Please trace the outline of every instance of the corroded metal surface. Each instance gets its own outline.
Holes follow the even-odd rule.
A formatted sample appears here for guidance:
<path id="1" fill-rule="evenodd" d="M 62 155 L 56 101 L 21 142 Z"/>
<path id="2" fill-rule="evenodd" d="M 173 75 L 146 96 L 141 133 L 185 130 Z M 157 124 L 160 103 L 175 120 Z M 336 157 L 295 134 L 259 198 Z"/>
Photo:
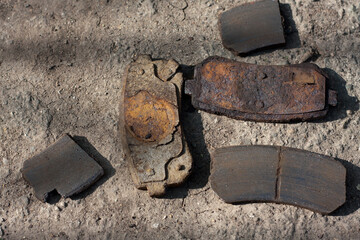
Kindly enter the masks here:
<path id="1" fill-rule="evenodd" d="M 39 154 L 25 161 L 22 171 L 23 178 L 34 188 L 36 197 L 41 201 L 45 202 L 49 193 L 55 190 L 63 197 L 68 197 L 84 190 L 98 180 L 104 173 L 103 168 L 73 141 L 70 136 L 65 135 L 49 147 Z"/>
<path id="2" fill-rule="evenodd" d="M 252 202 L 271 202 L 288 204 L 302 207 L 325 214 L 329 214 L 343 204 L 344 204 L 346 196 L 346 188 L 345 184 L 346 176 L 346 170 L 341 163 L 330 157 L 306 151 L 284 147 L 266 146 L 235 146 L 217 149 L 212 157 L 212 167 L 210 179 L 212 188 L 225 202 L 229 203 Z"/>
<path id="3" fill-rule="evenodd" d="M 182 85 L 183 78 L 181 73 L 177 73 L 178 64 L 173 60 L 159 60 L 153 61 L 148 55 L 138 56 L 136 61 L 130 63 L 126 71 L 120 105 L 120 114 L 119 129 L 122 144 L 133 180 L 138 188 L 148 190 L 151 196 L 159 196 L 164 194 L 167 186 L 177 185 L 183 182 L 189 174 L 192 166 L 192 159 L 182 133 L 181 127 L 179 121 L 179 110 L 180 92 Z"/>
<path id="4" fill-rule="evenodd" d="M 279 4 L 277 0 L 264 0 L 255 2 L 247 3 L 231 9 L 221 14 L 219 18 L 219 27 L 224 47 L 232 51 L 237 54 L 244 54 L 257 49 L 280 44 L 284 44 L 285 40 L 283 32 L 282 22 L 279 8 Z"/>
<path id="5" fill-rule="evenodd" d="M 197 108 L 207 111 L 224 115 L 238 119 L 273 122 L 285 122 L 293 120 L 305 120 L 317 118 L 325 116 L 328 110 L 328 102 L 332 105 L 336 104 L 336 94 L 332 91 L 328 94 L 326 83 L 326 76 L 316 65 L 308 63 L 296 65 L 278 66 L 264 66 L 238 62 L 229 59 L 218 57 L 210 57 L 195 67 L 195 73 L 194 80 L 188 80 L 185 84 L 185 93 L 192 95 L 192 104 Z"/>

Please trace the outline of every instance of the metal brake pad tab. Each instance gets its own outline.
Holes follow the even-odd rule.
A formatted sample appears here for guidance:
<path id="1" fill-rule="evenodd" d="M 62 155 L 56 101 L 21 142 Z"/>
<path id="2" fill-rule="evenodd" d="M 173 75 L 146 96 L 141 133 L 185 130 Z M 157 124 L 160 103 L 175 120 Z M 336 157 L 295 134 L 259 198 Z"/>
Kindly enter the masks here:
<path id="1" fill-rule="evenodd" d="M 142 189 L 147 189 L 151 196 L 160 196 L 164 194 L 167 186 L 177 185 L 183 182 L 189 174 L 192 166 L 192 158 L 189 152 L 187 144 L 183 136 L 179 118 L 180 96 L 183 80 L 182 73 L 177 72 L 178 63 L 173 60 L 152 60 L 150 56 L 146 55 L 142 55 L 128 65 L 123 83 L 120 104 L 120 113 L 119 130 L 122 141 L 122 146 L 134 182 L 137 188 Z"/>
<path id="2" fill-rule="evenodd" d="M 318 67 L 315 64 L 307 63 L 295 65 L 275 66 L 277 65 L 269 66 L 250 64 L 215 56 L 206 59 L 195 67 L 194 79 L 185 81 L 185 93 L 191 95 L 192 103 L 195 108 L 237 119 L 270 122 L 277 122 L 302 121 L 324 117 L 328 111 L 329 105 L 336 105 L 336 92 L 327 88 L 327 78 L 325 73 Z"/>

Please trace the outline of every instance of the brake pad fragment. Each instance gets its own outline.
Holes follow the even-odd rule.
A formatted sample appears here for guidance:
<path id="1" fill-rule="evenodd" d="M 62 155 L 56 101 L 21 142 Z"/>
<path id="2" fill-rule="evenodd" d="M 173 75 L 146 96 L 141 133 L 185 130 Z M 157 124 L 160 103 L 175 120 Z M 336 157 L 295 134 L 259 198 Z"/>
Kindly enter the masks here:
<path id="1" fill-rule="evenodd" d="M 295 65 L 277 66 L 264 66 L 239 62 L 224 58 L 215 56 L 206 59 L 195 67 L 194 80 L 187 80 L 185 83 L 185 93 L 191 95 L 192 99 L 192 103 L 195 108 L 237 119 L 270 122 L 287 122 L 297 120 L 303 121 L 311 119 L 321 118 L 327 114 L 329 105 L 337 105 L 336 92 L 328 89 L 326 83 L 327 78 L 320 68 L 314 64 L 308 63 Z"/>
<path id="2" fill-rule="evenodd" d="M 342 164 L 330 157 L 302 150 L 284 147 L 266 146 L 235 146 L 217 149 L 213 155 L 212 160 L 212 166 L 210 179 L 212 188 L 225 202 L 230 203 L 253 202 L 271 202 L 287 204 L 303 207 L 324 214 L 328 214 L 344 204 L 346 196 L 346 170 Z"/>
<path id="3" fill-rule="evenodd" d="M 23 178 L 34 188 L 36 198 L 37 198 L 43 202 L 46 202 L 49 193 L 55 190 L 63 197 L 65 198 L 80 192 L 84 190 L 98 180 L 104 173 L 103 168 L 93 159 L 78 145 L 74 142 L 70 136 L 65 135 L 39 154 L 25 161 L 22 170 L 21 170 Z"/>
<path id="4" fill-rule="evenodd" d="M 225 48 L 226 48 L 237 54 L 244 54 L 252 51 L 256 49 L 262 48 L 274 45 L 284 44 L 285 42 L 281 17 L 279 8 L 279 4 L 277 0 L 264 0 L 255 2 L 247 3 L 231 9 L 221 14 L 219 18 L 219 27 L 223 44 Z"/>
<path id="5" fill-rule="evenodd" d="M 177 72 L 179 64 L 172 60 L 153 60 L 147 55 L 142 55 L 137 58 L 137 60 L 129 64 L 123 84 L 122 93 L 120 104 L 120 113 L 119 130 L 123 149 L 134 182 L 137 188 L 142 189 L 147 189 L 151 196 L 160 196 L 164 194 L 167 186 L 177 185 L 182 183 L 189 174 L 192 166 L 192 158 L 189 152 L 187 144 L 183 136 L 179 120 L 180 95 L 183 81 L 182 73 Z"/>

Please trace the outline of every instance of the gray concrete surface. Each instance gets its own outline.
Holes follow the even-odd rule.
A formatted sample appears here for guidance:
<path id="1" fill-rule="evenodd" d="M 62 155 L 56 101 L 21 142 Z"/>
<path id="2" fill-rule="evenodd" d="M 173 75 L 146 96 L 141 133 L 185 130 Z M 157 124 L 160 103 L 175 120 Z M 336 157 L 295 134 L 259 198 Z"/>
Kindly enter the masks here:
<path id="1" fill-rule="evenodd" d="M 280 0 L 285 26 L 287 45 L 282 48 L 257 52 L 246 58 L 234 56 L 222 46 L 217 26 L 217 17 L 219 12 L 248 1 L 186 0 L 159 1 L 153 0 L 122 1 L 108 0 L 94 1 L 86 0 L 60 1 L 30 0 L 26 1 L 4 0 L 0 2 L 0 238 L 7 239 L 250 239 L 360 239 L 360 163 L 359 114 L 360 74 L 358 63 L 360 59 L 360 3 L 356 0 Z M 330 75 L 330 86 L 339 92 L 339 103 L 325 119 L 313 122 L 289 124 L 272 124 L 238 121 L 192 109 L 187 98 L 184 102 L 183 124 L 195 161 L 192 175 L 182 187 L 171 189 L 163 199 L 152 199 L 143 191 L 135 189 L 124 161 L 120 143 L 117 139 L 118 105 L 122 74 L 127 63 L 138 54 L 150 54 L 156 58 L 173 58 L 183 65 L 193 65 L 212 55 L 217 55 L 251 63 L 264 64 L 286 64 L 299 62 L 313 48 L 320 54 L 311 59 Z M 225 204 L 211 189 L 208 182 L 211 152 L 218 147 L 240 144 L 266 144 L 293 147 L 333 156 L 343 163 L 348 172 L 346 204 L 329 217 L 296 207 L 264 203 L 233 205 Z M 32 188 L 25 183 L 20 172 L 23 162 L 59 138 L 64 133 L 69 133 L 105 168 L 106 176 L 87 191 L 71 199 L 62 199 L 52 204 L 43 204 L 34 197 Z"/>

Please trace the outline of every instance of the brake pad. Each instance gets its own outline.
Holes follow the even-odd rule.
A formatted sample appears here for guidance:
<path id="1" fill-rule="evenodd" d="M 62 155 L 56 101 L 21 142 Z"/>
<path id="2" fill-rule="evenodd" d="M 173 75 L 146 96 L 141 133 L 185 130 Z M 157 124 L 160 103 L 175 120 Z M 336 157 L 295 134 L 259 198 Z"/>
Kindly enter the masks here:
<path id="1" fill-rule="evenodd" d="M 284 44 L 285 40 L 283 30 L 282 21 L 279 8 L 279 4 L 277 0 L 265 0 L 255 2 L 247 3 L 231 9 L 221 14 L 219 18 L 219 27 L 224 47 L 237 54 L 244 54 L 253 51 L 253 50 L 270 46 Z"/>
<path id="2" fill-rule="evenodd" d="M 215 56 L 206 59 L 195 67 L 194 79 L 185 81 L 185 93 L 191 95 L 192 103 L 195 108 L 237 119 L 270 122 L 277 122 L 302 121 L 324 117 L 328 111 L 329 105 L 335 106 L 337 104 L 336 95 L 336 91 L 328 90 L 326 85 L 327 78 L 321 69 L 314 64 L 308 63 L 295 65 L 277 66 L 264 66 L 239 62 L 224 58 Z"/>
<path id="3" fill-rule="evenodd" d="M 55 190 L 62 196 L 65 198 L 80 192 L 84 190 L 98 180 L 104 173 L 103 168 L 72 140 L 71 136 L 65 135 L 39 154 L 25 161 L 22 170 L 21 170 L 23 178 L 34 188 L 36 198 L 44 202 L 46 202 L 49 193 Z"/>
<path id="4" fill-rule="evenodd" d="M 269 202 L 289 204 L 302 207 L 325 214 L 329 214 L 339 207 L 345 202 L 346 196 L 346 170 L 342 164 L 330 157 L 302 150 L 284 147 L 266 146 L 236 146 L 217 149 L 212 157 L 212 166 L 210 179 L 212 188 L 225 202 L 230 203 L 253 202 Z"/>
<path id="5" fill-rule="evenodd" d="M 148 55 L 143 55 L 138 57 L 136 61 L 130 63 L 126 71 L 126 76 L 123 82 L 120 104 L 120 113 L 119 130 L 123 149 L 134 182 L 137 188 L 142 189 L 147 189 L 151 196 L 160 196 L 164 194 L 167 186 L 171 186 L 181 184 L 189 174 L 192 167 L 192 159 L 186 142 L 183 136 L 181 126 L 179 120 L 180 96 L 183 80 L 182 73 L 177 72 L 179 64 L 172 60 L 152 60 Z"/>

